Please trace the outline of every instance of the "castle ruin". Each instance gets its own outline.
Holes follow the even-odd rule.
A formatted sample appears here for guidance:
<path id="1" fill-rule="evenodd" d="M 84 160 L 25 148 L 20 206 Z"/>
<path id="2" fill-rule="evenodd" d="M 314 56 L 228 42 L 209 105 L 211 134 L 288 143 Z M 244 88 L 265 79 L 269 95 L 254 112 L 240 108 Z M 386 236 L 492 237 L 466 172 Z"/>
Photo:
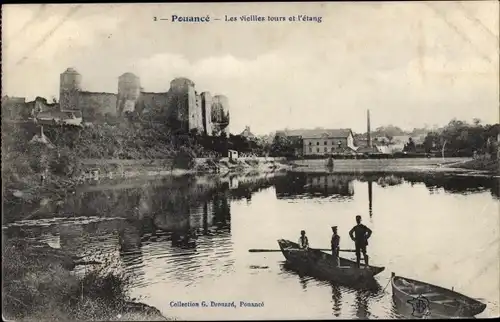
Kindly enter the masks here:
<path id="1" fill-rule="evenodd" d="M 125 73 L 118 78 L 118 93 L 91 92 L 83 90 L 81 85 L 82 77 L 75 69 L 69 68 L 60 75 L 60 95 L 59 102 L 61 110 L 80 110 L 85 122 L 92 122 L 108 117 L 122 117 L 128 112 L 136 112 L 140 114 L 151 112 L 167 116 L 178 129 L 184 132 L 196 130 L 200 134 L 204 134 L 210 136 L 228 132 L 229 124 L 229 103 L 227 97 L 222 95 L 211 96 L 209 92 L 198 93 L 195 89 L 195 83 L 186 78 L 177 78 L 171 81 L 169 90 L 165 92 L 145 92 L 141 86 L 140 78 L 132 73 Z"/>

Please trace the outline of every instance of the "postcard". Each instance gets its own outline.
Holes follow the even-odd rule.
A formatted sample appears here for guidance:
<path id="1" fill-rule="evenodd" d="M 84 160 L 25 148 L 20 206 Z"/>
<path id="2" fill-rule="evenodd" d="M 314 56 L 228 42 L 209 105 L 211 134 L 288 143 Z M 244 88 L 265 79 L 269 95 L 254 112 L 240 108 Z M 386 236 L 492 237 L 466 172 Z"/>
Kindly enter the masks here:
<path id="1" fill-rule="evenodd" d="M 344 2 L 234 3 L 12 4 L 2 6 L 2 210 L 3 316 L 5 320 L 109 320 L 113 321 L 190 320 L 404 319 L 409 318 L 492 318 L 500 316 L 500 242 L 499 5 L 498 1 L 436 2 Z"/>

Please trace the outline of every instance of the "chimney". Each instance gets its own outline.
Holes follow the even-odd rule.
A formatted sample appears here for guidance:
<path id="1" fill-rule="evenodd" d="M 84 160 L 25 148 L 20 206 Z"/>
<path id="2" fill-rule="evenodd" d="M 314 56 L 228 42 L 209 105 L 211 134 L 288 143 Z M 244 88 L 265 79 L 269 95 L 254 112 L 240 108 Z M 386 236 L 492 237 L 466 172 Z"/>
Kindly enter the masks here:
<path id="1" fill-rule="evenodd" d="M 367 110 L 367 147 L 372 147 L 371 141 L 371 137 L 370 120 L 370 110 Z"/>

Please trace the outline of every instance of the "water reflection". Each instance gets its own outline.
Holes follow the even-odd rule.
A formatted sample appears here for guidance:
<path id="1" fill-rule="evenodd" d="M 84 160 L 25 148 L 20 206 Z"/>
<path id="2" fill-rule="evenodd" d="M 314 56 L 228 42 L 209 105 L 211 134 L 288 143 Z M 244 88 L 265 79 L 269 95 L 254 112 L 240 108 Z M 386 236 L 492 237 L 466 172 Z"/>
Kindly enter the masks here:
<path id="1" fill-rule="evenodd" d="M 283 178 L 281 178 L 275 183 L 276 195 L 278 199 L 294 198 L 304 196 L 338 197 L 342 199 L 351 198 L 354 194 L 353 180 L 354 178 L 350 176 L 341 176 L 333 174 L 317 174 L 298 173 L 290 173 Z"/>
<path id="2" fill-rule="evenodd" d="M 333 197 L 339 197 L 343 199 L 350 199 L 354 194 L 353 182 L 358 181 L 367 182 L 370 214 L 373 207 L 373 182 L 382 187 L 394 186 L 408 183 L 412 186 L 420 184 L 424 184 L 431 193 L 438 189 L 442 189 L 446 192 L 451 193 L 470 194 L 485 191 L 489 191 L 495 198 L 500 198 L 500 180 L 486 177 L 471 177 L 443 174 L 410 173 L 361 175 L 357 175 L 322 173 L 289 172 L 282 178 L 277 179 L 275 184 L 277 197 L 281 199 L 288 198 L 296 198 L 316 196 Z"/>
<path id="3" fill-rule="evenodd" d="M 463 238 L 459 232 L 466 229 L 477 232 L 493 226 L 485 214 L 480 222 L 469 215 L 476 208 L 452 207 L 459 202 L 463 202 L 464 194 L 472 194 L 467 200 L 481 202 L 480 209 L 490 194 L 498 198 L 498 181 L 484 178 L 459 178 L 410 174 L 361 176 L 356 175 L 285 173 L 274 176 L 251 176 L 208 179 L 192 177 L 168 178 L 151 182 L 127 182 L 81 187 L 57 208 L 61 211 L 74 213 L 74 217 L 58 221 L 36 221 L 16 223 L 4 231 L 4 238 L 20 237 L 48 242 L 81 256 L 97 260 L 116 260 L 127 273 L 133 276 L 133 291 L 155 298 L 153 305 L 165 302 L 165 289 L 188 298 L 202 292 L 208 298 L 219 292 L 225 284 L 243 298 L 264 282 L 269 289 L 286 289 L 286 301 L 295 306 L 304 305 L 305 292 L 313 295 L 318 315 L 328 314 L 343 318 L 397 317 L 391 299 L 382 291 L 378 281 L 366 289 L 341 286 L 314 279 L 288 267 L 279 253 L 256 254 L 249 257 L 248 249 L 272 247 L 276 245 L 276 238 L 294 236 L 300 227 L 306 226 L 311 239 L 330 241 L 329 225 L 332 221 L 345 231 L 353 225 L 352 213 L 367 212 L 377 225 L 371 249 L 374 263 L 391 266 L 403 271 L 410 271 L 414 265 L 424 272 L 427 268 L 413 259 L 426 253 L 425 245 L 409 245 L 406 238 L 390 225 L 405 227 L 409 219 L 415 230 L 425 227 L 426 233 L 431 234 L 428 222 L 434 219 L 436 228 L 450 220 L 447 214 L 438 217 L 431 210 L 437 205 L 453 212 L 457 233 L 448 230 L 438 232 L 458 245 Z M 422 206 L 417 217 L 409 213 L 401 215 L 390 206 L 398 193 L 409 201 Z M 483 249 L 485 244 L 478 238 L 459 247 L 458 256 L 447 253 L 450 263 L 470 250 L 467 244 L 472 243 L 471 249 Z M 247 268 L 253 264 L 270 267 L 266 270 L 249 273 Z M 443 191 L 458 198 L 444 198 Z M 426 190 L 440 192 L 431 196 Z M 249 282 L 241 287 L 239 281 Z M 487 236 L 487 243 L 495 238 Z M 291 283 L 290 292 L 285 286 Z M 167 313 L 170 308 L 161 308 Z M 190 286 L 202 285 L 196 289 Z"/>
<path id="4" fill-rule="evenodd" d="M 332 306 L 334 316 L 339 317 L 341 313 L 342 309 L 342 293 L 339 287 L 339 286 L 331 284 L 332 294 L 332 300 L 333 308 Z"/>
<path id="5" fill-rule="evenodd" d="M 350 294 L 354 294 L 354 300 L 350 303 L 354 311 L 354 316 L 360 319 L 368 319 L 371 315 L 369 303 L 370 299 L 377 299 L 382 295 L 383 291 L 378 281 L 374 280 L 373 283 L 361 285 L 339 285 L 326 281 L 321 282 L 325 285 L 328 285 L 331 289 L 331 299 L 333 315 L 337 317 L 342 316 L 343 298 L 343 294 L 349 295 Z M 297 269 L 286 262 L 282 262 L 280 266 L 282 271 L 286 274 L 292 275 L 297 277 L 304 290 L 306 290 L 308 281 L 312 279 L 316 280 Z"/>
<path id="6" fill-rule="evenodd" d="M 368 189 L 369 207 L 369 216 L 372 217 L 373 213 L 373 191 L 372 193 L 373 186 L 372 188 L 373 182 L 370 180 L 368 180 Z"/>
<path id="7" fill-rule="evenodd" d="M 360 290 L 356 290 L 355 295 L 354 307 L 356 314 L 355 314 L 358 319 L 367 319 L 370 315 L 368 303 L 369 294 L 365 291 Z"/>

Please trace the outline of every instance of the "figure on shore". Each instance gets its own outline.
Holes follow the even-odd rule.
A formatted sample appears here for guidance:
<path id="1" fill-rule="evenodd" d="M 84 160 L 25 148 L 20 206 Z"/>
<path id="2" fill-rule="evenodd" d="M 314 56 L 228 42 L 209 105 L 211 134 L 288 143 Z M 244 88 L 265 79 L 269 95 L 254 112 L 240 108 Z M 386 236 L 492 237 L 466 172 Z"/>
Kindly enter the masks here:
<path id="1" fill-rule="evenodd" d="M 334 156 L 330 155 L 327 162 L 327 167 L 331 169 L 333 169 L 334 165 L 333 157 Z"/>
<path id="2" fill-rule="evenodd" d="M 373 232 L 369 228 L 362 224 L 361 223 L 361 216 L 357 215 L 356 218 L 357 225 L 352 228 L 349 233 L 351 239 L 355 242 L 355 246 L 356 258 L 358 267 L 360 267 L 360 253 L 362 252 L 364 257 L 365 267 L 368 267 L 369 263 L 368 262 L 368 257 L 366 248 L 368 244 L 368 240 Z"/>

